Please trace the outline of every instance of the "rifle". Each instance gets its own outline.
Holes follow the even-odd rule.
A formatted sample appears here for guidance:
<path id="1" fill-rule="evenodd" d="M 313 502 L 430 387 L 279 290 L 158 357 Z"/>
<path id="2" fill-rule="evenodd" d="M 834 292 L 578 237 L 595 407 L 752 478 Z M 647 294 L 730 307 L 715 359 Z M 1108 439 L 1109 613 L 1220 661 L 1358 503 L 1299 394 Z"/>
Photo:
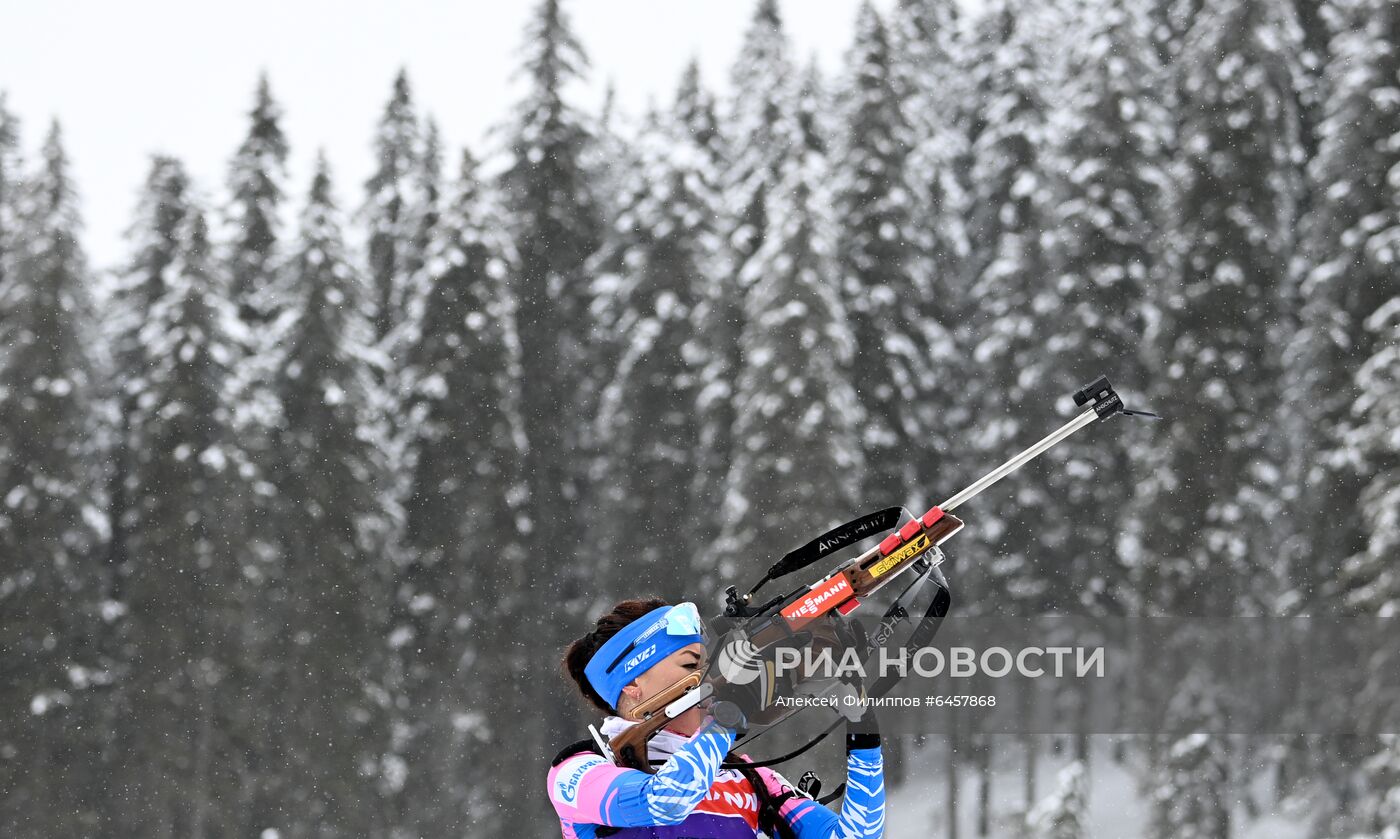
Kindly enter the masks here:
<path id="1" fill-rule="evenodd" d="M 1150 412 L 1127 409 L 1104 375 L 1073 393 L 1073 402 L 1084 410 L 1067 423 L 922 515 L 908 520 L 874 546 L 839 565 L 817 581 L 753 606 L 754 595 L 767 583 L 803 569 L 877 533 L 891 530 L 901 520 L 902 507 L 886 508 L 838 526 L 780 558 L 748 592 L 741 596 L 734 585 L 726 589 L 724 612 L 711 622 L 724 630 L 703 678 L 694 672 L 628 714 L 636 723 L 608 744 L 618 763 L 651 772 L 644 744 L 669 721 L 712 695 L 732 700 L 744 708 L 749 720 L 770 729 L 796 711 L 779 708 L 774 701 L 778 695 L 823 694 L 849 683 L 815 678 L 801 671 L 785 679 L 775 677 L 770 654 L 779 647 L 826 646 L 874 650 L 862 626 L 846 619 L 863 601 L 912 569 L 916 575 L 882 616 L 874 640 L 884 644 L 899 624 L 912 620 L 905 604 L 931 582 L 935 593 L 903 646 L 908 649 L 925 646 L 932 640 L 952 604 L 949 586 L 939 568 L 944 558 L 939 546 L 961 530 L 965 523 L 951 512 L 1076 432 L 1098 420 L 1117 415 L 1161 418 Z M 792 753 L 766 761 L 737 763 L 732 766 L 763 766 L 784 762 L 811 748 L 842 721 L 840 717 L 818 737 Z M 883 696 L 901 677 L 890 674 L 868 686 L 850 685 L 865 697 Z"/>

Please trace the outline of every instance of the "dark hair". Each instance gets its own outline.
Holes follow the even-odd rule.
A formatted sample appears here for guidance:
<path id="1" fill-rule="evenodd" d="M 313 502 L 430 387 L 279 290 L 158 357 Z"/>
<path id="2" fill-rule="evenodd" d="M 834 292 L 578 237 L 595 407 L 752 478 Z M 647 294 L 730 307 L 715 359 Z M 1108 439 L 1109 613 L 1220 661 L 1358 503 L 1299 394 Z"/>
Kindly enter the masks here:
<path id="1" fill-rule="evenodd" d="M 600 616 L 593 631 L 572 642 L 566 650 L 561 663 L 565 674 L 572 679 L 585 699 L 593 706 L 607 714 L 617 714 L 616 709 L 610 706 L 593 687 L 585 675 L 585 668 L 592 657 L 605 643 L 627 625 L 660 607 L 670 605 L 665 600 L 653 597 L 646 599 L 630 599 L 619 602 L 608 612 Z"/>

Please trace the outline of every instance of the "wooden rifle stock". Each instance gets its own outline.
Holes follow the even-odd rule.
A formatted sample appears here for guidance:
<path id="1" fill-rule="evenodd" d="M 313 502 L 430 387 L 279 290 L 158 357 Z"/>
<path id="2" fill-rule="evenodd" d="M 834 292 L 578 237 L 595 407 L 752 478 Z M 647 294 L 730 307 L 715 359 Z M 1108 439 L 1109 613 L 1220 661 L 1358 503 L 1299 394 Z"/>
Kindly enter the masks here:
<path id="1" fill-rule="evenodd" d="M 664 712 L 665 708 L 691 690 L 698 689 L 702 681 L 702 674 L 695 671 L 629 711 L 624 718 L 637 723 L 608 741 L 617 765 L 654 773 L 648 758 L 647 742 L 660 729 L 671 720 Z"/>

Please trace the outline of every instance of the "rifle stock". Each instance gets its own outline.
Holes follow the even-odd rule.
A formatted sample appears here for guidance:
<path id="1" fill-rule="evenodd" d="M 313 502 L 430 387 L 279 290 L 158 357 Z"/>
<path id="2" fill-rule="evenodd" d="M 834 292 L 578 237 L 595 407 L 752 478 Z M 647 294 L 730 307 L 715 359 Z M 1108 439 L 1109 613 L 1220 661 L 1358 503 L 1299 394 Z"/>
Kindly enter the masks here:
<path id="1" fill-rule="evenodd" d="M 671 720 L 664 712 L 665 708 L 689 691 L 701 687 L 702 674 L 695 671 L 629 711 L 624 717 L 636 723 L 610 740 L 609 745 L 619 766 L 637 769 L 654 774 L 647 755 L 647 742 L 656 732 Z"/>

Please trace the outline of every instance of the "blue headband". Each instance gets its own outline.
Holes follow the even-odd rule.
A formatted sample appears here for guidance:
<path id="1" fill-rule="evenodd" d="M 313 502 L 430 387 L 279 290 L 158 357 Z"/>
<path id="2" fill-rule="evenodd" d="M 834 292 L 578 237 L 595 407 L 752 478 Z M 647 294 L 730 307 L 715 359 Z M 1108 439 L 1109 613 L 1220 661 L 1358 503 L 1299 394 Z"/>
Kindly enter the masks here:
<path id="1" fill-rule="evenodd" d="M 647 670 L 672 653 L 691 644 L 704 643 L 703 627 L 693 604 L 683 603 L 676 606 L 659 607 L 625 626 L 594 654 L 585 668 L 585 674 L 592 686 L 611 707 L 616 708 L 623 688 Z"/>

